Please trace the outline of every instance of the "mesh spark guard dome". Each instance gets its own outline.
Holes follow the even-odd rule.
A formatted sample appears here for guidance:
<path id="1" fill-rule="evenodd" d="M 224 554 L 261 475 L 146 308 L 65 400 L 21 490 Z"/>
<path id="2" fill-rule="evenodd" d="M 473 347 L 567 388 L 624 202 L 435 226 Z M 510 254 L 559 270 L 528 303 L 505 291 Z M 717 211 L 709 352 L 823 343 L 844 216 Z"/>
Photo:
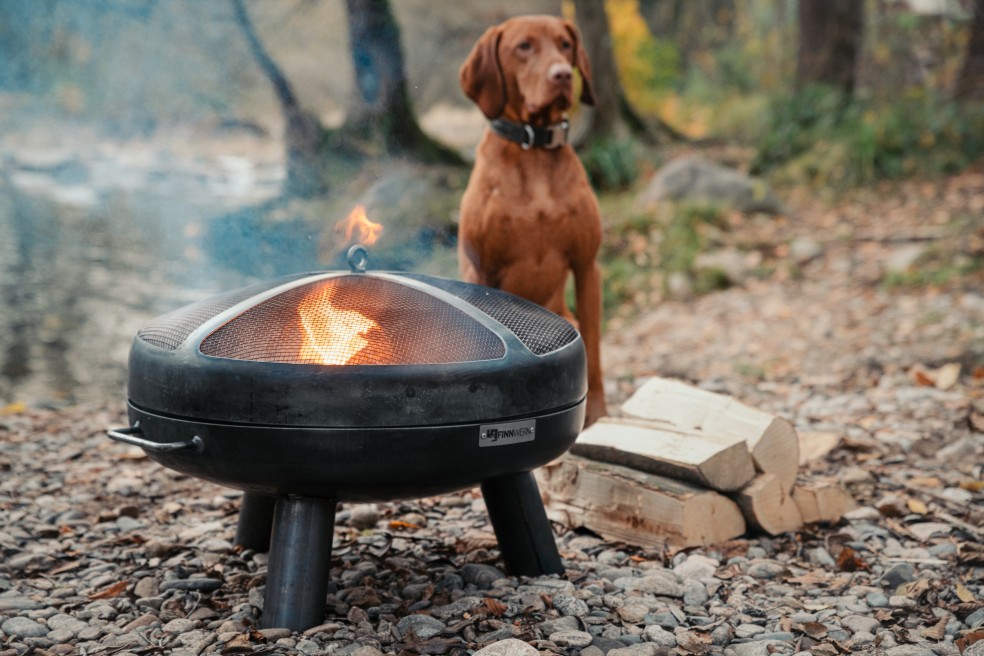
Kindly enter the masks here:
<path id="1" fill-rule="evenodd" d="M 159 317 L 138 332 L 131 349 L 129 387 L 131 405 L 179 417 L 250 424 L 321 427 L 429 425 L 517 417 L 580 404 L 586 394 L 583 341 L 570 323 L 533 303 L 498 290 L 424 275 L 374 272 L 325 272 L 291 276 L 215 296 Z"/>

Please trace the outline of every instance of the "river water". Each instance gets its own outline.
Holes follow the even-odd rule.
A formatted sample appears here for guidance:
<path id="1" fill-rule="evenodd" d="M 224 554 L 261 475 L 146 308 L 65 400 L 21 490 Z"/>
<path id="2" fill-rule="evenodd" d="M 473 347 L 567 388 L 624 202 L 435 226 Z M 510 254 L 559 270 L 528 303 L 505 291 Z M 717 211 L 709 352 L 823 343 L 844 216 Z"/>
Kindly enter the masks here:
<path id="1" fill-rule="evenodd" d="M 124 142 L 110 140 L 80 126 L 55 125 L 0 133 L 0 411 L 14 404 L 55 405 L 125 398 L 126 360 L 135 331 L 154 316 L 214 293 L 254 282 L 259 276 L 317 267 L 316 235 L 305 235 L 295 227 L 271 246 L 274 231 L 256 224 L 247 209 L 277 197 L 283 175 L 279 147 L 272 141 L 246 135 L 207 137 L 189 131 Z"/>

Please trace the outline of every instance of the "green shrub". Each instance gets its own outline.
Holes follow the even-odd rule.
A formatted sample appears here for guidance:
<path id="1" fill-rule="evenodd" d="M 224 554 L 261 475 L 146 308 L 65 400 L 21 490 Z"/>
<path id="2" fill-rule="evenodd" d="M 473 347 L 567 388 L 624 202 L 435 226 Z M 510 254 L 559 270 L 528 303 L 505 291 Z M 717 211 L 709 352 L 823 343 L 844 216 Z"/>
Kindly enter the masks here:
<path id="1" fill-rule="evenodd" d="M 752 169 L 757 174 L 771 172 L 792 182 L 806 181 L 822 185 L 855 186 L 879 180 L 921 175 L 933 175 L 957 171 L 984 155 L 984 106 L 954 103 L 924 92 L 908 94 L 890 101 L 859 97 L 850 98 L 830 88 L 811 87 L 791 95 L 776 98 L 769 107 L 770 120 L 765 134 L 759 143 Z"/>
<path id="2" fill-rule="evenodd" d="M 627 189 L 633 184 L 639 175 L 638 160 L 632 140 L 610 138 L 590 145 L 579 154 L 593 188 L 600 191 L 611 191 Z"/>

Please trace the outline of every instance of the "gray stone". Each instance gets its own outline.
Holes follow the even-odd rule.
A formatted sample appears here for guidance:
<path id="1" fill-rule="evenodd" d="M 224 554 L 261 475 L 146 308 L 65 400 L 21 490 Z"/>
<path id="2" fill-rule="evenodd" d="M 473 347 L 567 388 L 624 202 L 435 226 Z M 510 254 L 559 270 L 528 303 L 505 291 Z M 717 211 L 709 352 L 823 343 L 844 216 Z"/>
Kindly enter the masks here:
<path id="1" fill-rule="evenodd" d="M 44 626 L 28 618 L 22 617 L 14 617 L 3 622 L 0 628 L 6 635 L 16 638 L 36 638 L 45 637 L 49 630 Z"/>
<path id="2" fill-rule="evenodd" d="M 689 579 L 684 581 L 684 593 L 682 598 L 685 606 L 697 607 L 702 606 L 708 602 L 709 598 L 706 586 L 702 582 L 695 580 Z"/>
<path id="3" fill-rule="evenodd" d="M 69 642 L 76 637 L 75 633 L 67 629 L 54 629 L 49 631 L 46 637 L 49 640 L 54 644 L 64 644 Z"/>
<path id="4" fill-rule="evenodd" d="M 582 648 L 591 645 L 593 638 L 589 633 L 582 631 L 560 631 L 549 634 L 548 639 L 552 642 L 561 647 L 567 647 Z"/>
<path id="5" fill-rule="evenodd" d="M 768 560 L 757 560 L 750 563 L 746 572 L 751 577 L 764 580 L 771 580 L 787 572 L 787 568 L 780 563 Z"/>
<path id="6" fill-rule="evenodd" d="M 461 575 L 465 584 L 473 584 L 479 589 L 490 589 L 496 580 L 503 579 L 506 575 L 498 569 L 490 565 L 469 563 L 461 567 Z"/>
<path id="7" fill-rule="evenodd" d="M 375 527 L 379 520 L 379 514 L 375 504 L 364 504 L 352 507 L 349 512 L 349 520 L 348 522 L 350 526 L 359 530 L 366 530 Z"/>
<path id="8" fill-rule="evenodd" d="M 148 576 L 138 580 L 133 589 L 133 593 L 137 598 L 142 599 L 152 598 L 158 596 L 160 592 L 160 588 L 156 579 L 152 576 Z"/>
<path id="9" fill-rule="evenodd" d="M 642 578 L 624 577 L 617 579 L 612 583 L 626 591 L 636 591 L 657 596 L 666 596 L 679 598 L 683 597 L 684 589 L 682 585 L 664 574 L 648 574 Z"/>
<path id="10" fill-rule="evenodd" d="M 442 620 L 446 620 L 451 618 L 460 616 L 478 606 L 482 604 L 482 599 L 477 597 L 464 597 L 444 606 L 436 607 L 430 610 L 431 615 Z"/>
<path id="11" fill-rule="evenodd" d="M 905 644 L 892 647 L 885 650 L 885 656 L 935 656 L 933 650 L 927 646 L 912 644 Z"/>
<path id="12" fill-rule="evenodd" d="M 520 640 L 511 638 L 494 643 L 475 652 L 472 656 L 540 656 L 536 648 Z"/>
<path id="13" fill-rule="evenodd" d="M 649 606 L 637 603 L 628 603 L 617 609 L 616 613 L 621 620 L 629 624 L 638 624 L 642 623 L 649 612 Z"/>
<path id="14" fill-rule="evenodd" d="M 12 597 L 0 597 L 0 612 L 11 611 L 19 611 L 36 609 L 41 607 L 41 604 L 26 597 L 14 596 Z"/>
<path id="15" fill-rule="evenodd" d="M 882 580 L 893 590 L 905 583 L 911 582 L 916 578 L 914 568 L 911 563 L 897 563 L 883 573 Z"/>
<path id="16" fill-rule="evenodd" d="M 221 587 L 223 582 L 219 579 L 201 578 L 190 578 L 188 579 L 176 579 L 162 582 L 158 588 L 162 592 L 173 589 L 177 590 L 206 592 L 216 590 Z"/>
<path id="17" fill-rule="evenodd" d="M 553 607 L 564 616 L 582 617 L 588 615 L 590 610 L 586 602 L 572 595 L 566 594 L 561 594 L 553 597 Z"/>
<path id="18" fill-rule="evenodd" d="M 984 656 L 984 639 L 976 642 L 970 646 L 964 651 L 962 656 Z"/>
<path id="19" fill-rule="evenodd" d="M 751 641 L 753 642 L 738 643 L 732 644 L 729 648 L 735 656 L 770 656 L 772 652 L 769 651 L 769 644 L 764 641 Z"/>
<path id="20" fill-rule="evenodd" d="M 751 638 L 760 634 L 765 633 L 766 629 L 764 627 L 754 624 L 744 623 L 735 627 L 734 632 L 735 637 L 739 639 L 746 639 Z"/>
<path id="21" fill-rule="evenodd" d="M 645 637 L 651 642 L 659 646 L 664 647 L 673 648 L 677 646 L 677 641 L 674 634 L 657 625 L 646 626 L 644 633 Z"/>
<path id="22" fill-rule="evenodd" d="M 981 608 L 967 616 L 964 623 L 971 628 L 976 628 L 984 625 L 984 608 Z"/>
<path id="23" fill-rule="evenodd" d="M 712 578 L 720 565 L 720 561 L 700 554 L 691 554 L 684 560 L 673 568 L 674 573 L 682 580 Z"/>
<path id="24" fill-rule="evenodd" d="M 668 653 L 666 649 L 650 642 L 638 642 L 640 643 L 630 645 L 620 648 L 611 650 L 607 652 L 607 656 L 662 656 Z"/>
<path id="25" fill-rule="evenodd" d="M 710 203 L 744 212 L 762 212 L 780 215 L 784 210 L 766 182 L 751 177 L 741 172 L 696 156 L 684 156 L 671 161 L 658 170 L 637 199 L 641 207 L 650 207 L 664 200 Z"/>
<path id="26" fill-rule="evenodd" d="M 572 616 L 566 616 L 555 619 L 542 622 L 540 628 L 545 635 L 558 632 L 579 630 L 581 626 L 577 618 Z"/>
<path id="27" fill-rule="evenodd" d="M 880 591 L 871 591 L 865 597 L 865 601 L 871 608 L 883 608 L 888 606 L 889 602 L 888 596 Z"/>
<path id="28" fill-rule="evenodd" d="M 870 617 L 858 615 L 849 615 L 842 618 L 840 622 L 841 626 L 851 631 L 852 633 L 865 632 L 873 634 L 882 625 L 877 619 Z"/>
<path id="29" fill-rule="evenodd" d="M 397 628 L 401 634 L 405 636 L 411 632 L 421 639 L 427 639 L 439 634 L 446 629 L 445 624 L 433 617 L 427 615 L 417 614 L 406 616 L 400 619 L 397 624 Z"/>
<path id="30" fill-rule="evenodd" d="M 49 630 L 57 630 L 68 631 L 73 638 L 81 631 L 89 626 L 87 623 L 80 620 L 67 614 L 59 613 L 48 618 L 46 622 Z"/>
<path id="31" fill-rule="evenodd" d="M 197 629 L 200 623 L 196 621 L 183 618 L 179 618 L 167 622 L 162 628 L 163 631 L 170 634 L 181 634 Z"/>

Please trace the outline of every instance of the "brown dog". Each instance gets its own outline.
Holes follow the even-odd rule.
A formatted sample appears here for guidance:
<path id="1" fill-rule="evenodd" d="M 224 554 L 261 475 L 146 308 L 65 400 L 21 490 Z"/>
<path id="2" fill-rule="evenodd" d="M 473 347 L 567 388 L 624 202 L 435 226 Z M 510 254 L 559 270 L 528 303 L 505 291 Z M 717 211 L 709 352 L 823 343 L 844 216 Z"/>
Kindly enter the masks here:
<path id="1" fill-rule="evenodd" d="M 488 29 L 476 44 L 459 72 L 462 88 L 492 122 L 478 148 L 475 166 L 462 200 L 458 243 L 459 267 L 464 280 L 501 289 L 525 297 L 574 322 L 565 302 L 565 286 L 571 271 L 575 280 L 577 322 L 586 347 L 588 370 L 587 425 L 606 414 L 600 358 L 601 293 L 600 272 L 596 260 L 601 238 L 600 211 L 584 170 L 572 147 L 568 144 L 565 112 L 573 102 L 573 67 L 579 68 L 582 78 L 581 102 L 593 105 L 590 66 L 573 23 L 553 16 L 522 16 Z"/>

